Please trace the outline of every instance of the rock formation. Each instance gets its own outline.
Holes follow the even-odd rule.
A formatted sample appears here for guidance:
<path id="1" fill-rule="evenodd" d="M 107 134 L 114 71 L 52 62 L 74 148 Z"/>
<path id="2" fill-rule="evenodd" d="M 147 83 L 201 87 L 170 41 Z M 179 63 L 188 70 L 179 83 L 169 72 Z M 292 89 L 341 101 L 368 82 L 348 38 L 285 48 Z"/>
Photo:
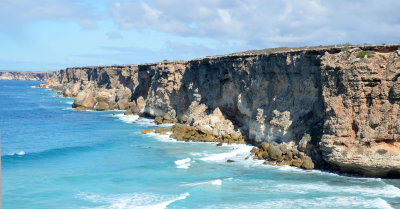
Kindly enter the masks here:
<path id="1" fill-rule="evenodd" d="M 127 114 L 139 114 L 150 117 L 156 117 L 159 122 L 179 122 L 172 130 L 172 136 L 181 140 L 240 142 L 246 141 L 260 146 L 262 154 L 256 154 L 257 158 L 274 160 L 277 165 L 289 164 L 300 167 L 309 168 L 316 167 L 382 177 L 400 175 L 400 54 L 399 45 L 385 45 L 383 46 L 361 46 L 294 49 L 286 49 L 282 51 L 261 51 L 204 58 L 181 62 L 166 62 L 138 65 L 74 68 L 68 68 L 55 73 L 49 87 L 63 92 L 64 96 L 76 97 L 73 106 L 80 109 L 128 109 Z M 276 142 L 286 144 L 289 151 L 273 144 Z M 267 148 L 262 147 L 263 142 L 274 145 Z"/>
<path id="2" fill-rule="evenodd" d="M 50 72 L 43 72 L 23 71 L 0 71 L 0 80 L 21 80 L 40 81 L 50 80 L 54 72 L 48 71 Z"/>

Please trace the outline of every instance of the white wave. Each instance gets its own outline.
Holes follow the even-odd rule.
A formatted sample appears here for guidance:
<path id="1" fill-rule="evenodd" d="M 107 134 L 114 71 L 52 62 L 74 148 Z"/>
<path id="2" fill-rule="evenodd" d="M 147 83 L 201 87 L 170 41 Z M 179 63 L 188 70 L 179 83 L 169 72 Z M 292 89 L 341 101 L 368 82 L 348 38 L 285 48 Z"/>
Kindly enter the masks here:
<path id="1" fill-rule="evenodd" d="M 17 155 L 21 156 L 26 154 L 25 151 L 21 150 L 23 151 L 14 152 L 9 154 L 5 154 L 5 156 L 13 156 Z"/>
<path id="2" fill-rule="evenodd" d="M 181 200 L 185 199 L 191 194 L 185 193 L 178 196 L 168 195 L 159 195 L 148 193 L 119 194 L 117 195 L 106 195 L 88 194 L 82 193 L 76 196 L 79 198 L 87 200 L 96 203 L 103 204 L 99 207 L 96 207 L 100 209 L 104 208 L 111 209 L 128 209 L 132 208 L 139 209 L 163 209 L 172 203 Z"/>
<path id="3" fill-rule="evenodd" d="M 169 132 L 167 132 L 167 135 L 162 135 L 155 133 L 149 133 L 144 136 L 148 136 L 153 138 L 157 140 L 157 141 L 164 142 L 170 142 L 185 143 L 184 141 L 177 141 L 177 140 L 170 137 L 169 134 L 172 134 Z"/>
<path id="4" fill-rule="evenodd" d="M 140 118 L 139 120 L 138 118 L 137 124 L 141 126 L 152 126 L 165 127 L 169 127 L 174 125 L 173 123 L 169 123 L 157 124 L 154 122 L 154 119 L 144 118 Z"/>
<path id="5" fill-rule="evenodd" d="M 235 145 L 226 145 L 233 147 L 233 150 L 228 152 L 219 153 L 213 154 L 211 154 L 205 157 L 200 158 L 200 160 L 204 161 L 208 161 L 221 162 L 227 160 L 228 158 L 231 159 L 244 159 L 249 153 L 252 148 L 252 146 L 246 145 L 239 144 Z"/>
<path id="6" fill-rule="evenodd" d="M 302 199 L 285 199 L 271 200 L 263 202 L 251 202 L 231 204 L 224 204 L 207 206 L 203 207 L 208 209 L 213 208 L 226 209 L 231 208 L 242 209 L 265 208 L 279 208 L 283 209 L 300 208 L 360 208 L 373 208 L 388 209 L 392 209 L 389 203 L 384 200 L 380 198 L 370 199 L 366 199 L 359 197 L 332 196 L 331 196 L 329 197 L 314 198 Z"/>
<path id="7" fill-rule="evenodd" d="M 321 193 L 319 192 L 328 193 L 342 193 L 366 196 L 372 197 L 400 198 L 400 189 L 392 185 L 388 185 L 376 186 L 373 187 L 369 186 L 355 186 L 351 184 L 348 186 L 341 186 L 331 185 L 324 183 L 302 184 L 284 184 L 280 183 L 272 186 L 268 186 L 263 189 L 273 192 L 286 192 L 302 194 L 311 193 Z"/>
<path id="8" fill-rule="evenodd" d="M 305 170 L 295 167 L 286 165 L 284 166 L 279 166 L 279 167 L 278 169 L 282 171 L 305 171 Z"/>
<path id="9" fill-rule="evenodd" d="M 182 186 L 193 186 L 208 185 L 218 185 L 216 186 L 222 185 L 222 180 L 220 179 L 214 179 L 214 180 L 199 182 L 194 183 L 190 183 L 182 184 Z"/>
<path id="10" fill-rule="evenodd" d="M 25 152 L 23 151 L 19 151 L 21 152 L 17 152 L 16 155 L 25 155 Z"/>
<path id="11" fill-rule="evenodd" d="M 141 118 L 137 120 L 137 125 L 144 126 L 154 126 L 157 124 L 155 124 L 153 119 L 143 118 Z"/>
<path id="12" fill-rule="evenodd" d="M 72 105 L 73 103 L 73 101 L 68 101 L 64 103 Z"/>
<path id="13" fill-rule="evenodd" d="M 220 179 L 216 179 L 218 180 L 214 180 L 210 183 L 213 185 L 222 185 L 222 180 Z"/>
<path id="14" fill-rule="evenodd" d="M 179 168 L 188 169 L 191 164 L 191 160 L 190 158 L 186 158 L 181 160 L 177 160 L 173 163 L 175 163 L 177 168 Z"/>
<path id="15" fill-rule="evenodd" d="M 131 123 L 136 122 L 139 118 L 139 116 L 137 115 L 128 115 L 120 114 L 116 114 L 112 116 L 115 117 L 116 117 L 122 121 L 126 123 Z"/>
<path id="16" fill-rule="evenodd" d="M 209 155 L 206 153 L 196 152 L 193 152 L 189 153 L 189 155 L 199 157 L 203 157 Z"/>
<path id="17" fill-rule="evenodd" d="M 170 127 L 174 125 L 173 123 L 162 123 L 164 124 L 160 124 L 157 126 L 164 127 Z"/>

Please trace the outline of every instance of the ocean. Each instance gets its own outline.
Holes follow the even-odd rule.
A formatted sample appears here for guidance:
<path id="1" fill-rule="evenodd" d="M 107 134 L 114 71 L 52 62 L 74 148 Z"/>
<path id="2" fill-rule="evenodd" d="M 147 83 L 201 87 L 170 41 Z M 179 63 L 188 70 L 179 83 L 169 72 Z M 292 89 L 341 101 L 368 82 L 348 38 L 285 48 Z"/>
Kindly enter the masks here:
<path id="1" fill-rule="evenodd" d="M 122 111 L 75 111 L 70 107 L 74 99 L 59 97 L 53 90 L 32 88 L 39 82 L 23 81 L 0 81 L 0 115 L 2 182 L 2 200 L 3 208 L 17 209 L 30 208 L 172 208 L 400 208 L 400 181 L 395 179 L 361 178 L 314 170 L 308 171 L 286 166 L 279 167 L 266 165 L 259 161 L 245 159 L 252 147 L 247 145 L 231 145 L 217 146 L 213 143 L 178 142 L 168 137 L 155 134 L 142 135 L 141 130 L 145 128 L 157 128 L 150 119 L 140 119 L 136 116 L 124 116 Z M 236 161 L 232 163 L 226 163 L 228 159 Z"/>

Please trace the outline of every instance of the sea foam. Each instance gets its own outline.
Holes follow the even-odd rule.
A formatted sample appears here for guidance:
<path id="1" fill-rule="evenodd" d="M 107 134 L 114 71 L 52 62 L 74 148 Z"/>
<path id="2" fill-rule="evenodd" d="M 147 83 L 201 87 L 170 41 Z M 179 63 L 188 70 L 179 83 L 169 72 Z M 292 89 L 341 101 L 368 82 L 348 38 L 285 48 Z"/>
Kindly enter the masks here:
<path id="1" fill-rule="evenodd" d="M 241 209 L 266 208 L 280 208 L 284 209 L 299 208 L 369 208 L 392 209 L 390 204 L 381 198 L 367 199 L 356 197 L 334 196 L 328 197 L 313 198 L 301 199 L 286 199 L 270 200 L 263 202 L 259 202 L 232 204 L 223 204 L 204 206 L 203 208 L 212 209 L 210 208 L 228 209 L 232 208 Z"/>
<path id="2" fill-rule="evenodd" d="M 139 116 L 137 115 L 124 115 L 122 112 L 121 114 L 117 114 L 113 115 L 113 117 L 117 117 L 120 120 L 126 123 L 131 123 L 136 122 L 139 118 Z"/>
<path id="3" fill-rule="evenodd" d="M 9 154 L 5 154 L 5 156 L 22 156 L 26 154 L 25 151 L 21 150 L 23 151 L 14 152 Z"/>
<path id="4" fill-rule="evenodd" d="M 228 145 L 230 146 L 234 149 L 233 150 L 226 152 L 221 153 L 211 154 L 205 157 L 200 158 L 200 160 L 204 161 L 208 161 L 221 162 L 227 160 L 228 158 L 231 159 L 236 159 L 240 160 L 245 158 L 245 156 L 249 154 L 249 153 L 252 148 L 252 146 L 238 144 L 236 145 Z"/>
<path id="5" fill-rule="evenodd" d="M 191 194 L 186 193 L 179 195 L 160 195 L 149 193 L 138 193 L 128 194 L 108 195 L 104 195 L 92 194 L 80 193 L 77 197 L 91 202 L 100 204 L 102 205 L 96 208 L 103 209 L 103 208 L 118 209 L 128 209 L 132 208 L 139 209 L 163 209 L 174 202 L 185 199 Z"/>
<path id="6" fill-rule="evenodd" d="M 222 180 L 220 179 L 213 179 L 215 180 L 206 181 L 191 183 L 182 184 L 182 186 L 189 186 L 193 187 L 194 186 L 207 185 L 211 185 L 218 186 L 222 185 Z"/>
<path id="7" fill-rule="evenodd" d="M 173 163 L 175 163 L 177 168 L 181 168 L 185 169 L 189 168 L 189 167 L 191 164 L 191 160 L 190 158 L 186 158 L 181 160 L 177 160 Z"/>

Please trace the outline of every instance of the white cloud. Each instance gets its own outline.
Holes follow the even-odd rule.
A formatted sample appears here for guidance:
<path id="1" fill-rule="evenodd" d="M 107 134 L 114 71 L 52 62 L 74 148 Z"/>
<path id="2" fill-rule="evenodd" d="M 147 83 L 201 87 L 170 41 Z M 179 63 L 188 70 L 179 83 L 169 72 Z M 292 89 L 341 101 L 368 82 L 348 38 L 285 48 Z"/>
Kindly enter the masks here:
<path id="1" fill-rule="evenodd" d="M 71 21 L 76 22 L 86 29 L 97 29 L 96 21 L 102 17 L 98 14 L 95 14 L 93 6 L 82 4 L 82 2 L 77 0 L 33 0 L 35 1 L 27 0 L 0 0 L 0 24 L 3 26 L 24 27 L 25 24 L 35 21 L 40 20 L 65 21 Z"/>
<path id="2" fill-rule="evenodd" d="M 286 0 L 282 1 L 268 0 L 195 0 L 191 1 L 165 0 L 133 1 L 127 0 L 115 1 L 110 2 L 109 7 L 115 22 L 122 29 L 151 29 L 184 36 L 194 36 L 214 38 L 220 40 L 229 39 L 247 43 L 247 47 L 260 47 L 284 45 L 313 45 L 352 42 L 357 43 L 371 42 L 378 43 L 382 41 L 391 42 L 398 42 L 400 31 L 395 29 L 400 26 L 400 1 L 394 0 L 367 0 L 363 1 L 357 0 L 352 1 L 338 0 Z"/>

